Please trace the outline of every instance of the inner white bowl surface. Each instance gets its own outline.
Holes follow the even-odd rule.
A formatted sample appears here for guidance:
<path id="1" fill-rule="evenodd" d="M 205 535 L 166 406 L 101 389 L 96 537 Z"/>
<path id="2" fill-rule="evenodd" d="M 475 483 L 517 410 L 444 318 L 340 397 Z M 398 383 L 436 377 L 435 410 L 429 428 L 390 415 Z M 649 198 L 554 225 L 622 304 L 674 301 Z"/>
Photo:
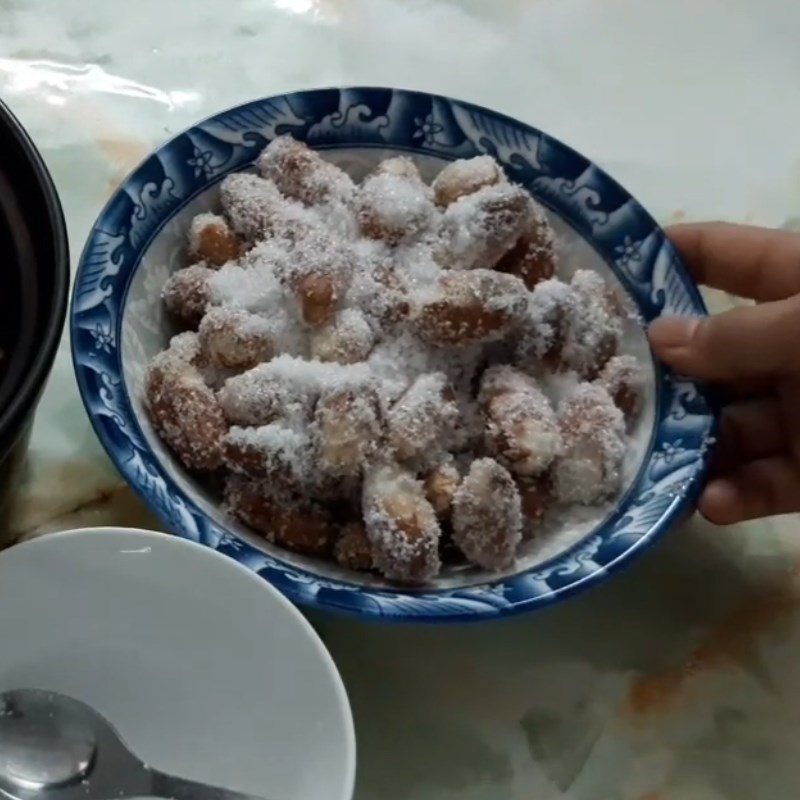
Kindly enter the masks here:
<path id="1" fill-rule="evenodd" d="M 307 621 L 280 593 L 243 566 L 200 545 L 164 534 L 110 528 L 53 534 L 12 548 L 0 554 L 0 691 L 27 687 L 65 693 L 93 706 L 117 728 L 131 749 L 150 766 L 183 777 L 278 800 L 351 800 L 355 770 L 355 744 L 352 719 L 345 691 L 333 661 Z"/>

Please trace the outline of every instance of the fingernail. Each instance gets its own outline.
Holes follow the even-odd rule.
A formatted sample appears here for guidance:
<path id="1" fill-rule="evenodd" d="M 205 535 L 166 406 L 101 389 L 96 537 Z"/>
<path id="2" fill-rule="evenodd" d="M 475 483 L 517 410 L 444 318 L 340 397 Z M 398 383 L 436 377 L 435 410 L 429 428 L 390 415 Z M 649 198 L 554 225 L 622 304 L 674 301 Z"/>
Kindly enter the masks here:
<path id="1" fill-rule="evenodd" d="M 700 319 L 695 317 L 666 317 L 657 319 L 649 326 L 649 336 L 655 347 L 667 349 L 685 347 L 689 345 L 694 337 L 700 324 Z"/>
<path id="2" fill-rule="evenodd" d="M 703 491 L 698 509 L 709 521 L 719 524 L 729 524 L 741 520 L 741 497 L 737 486 L 729 480 L 724 478 L 720 478 L 711 481 Z"/>

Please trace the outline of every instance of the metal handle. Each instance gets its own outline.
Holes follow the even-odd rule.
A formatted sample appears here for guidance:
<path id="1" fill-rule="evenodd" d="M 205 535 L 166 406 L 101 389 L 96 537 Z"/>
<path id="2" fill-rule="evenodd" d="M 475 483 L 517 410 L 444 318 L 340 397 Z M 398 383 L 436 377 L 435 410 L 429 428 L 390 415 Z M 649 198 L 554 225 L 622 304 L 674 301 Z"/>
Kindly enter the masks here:
<path id="1" fill-rule="evenodd" d="M 155 770 L 151 770 L 151 793 L 154 797 L 165 798 L 169 800 L 265 800 L 265 798 L 224 789 L 166 774 Z"/>

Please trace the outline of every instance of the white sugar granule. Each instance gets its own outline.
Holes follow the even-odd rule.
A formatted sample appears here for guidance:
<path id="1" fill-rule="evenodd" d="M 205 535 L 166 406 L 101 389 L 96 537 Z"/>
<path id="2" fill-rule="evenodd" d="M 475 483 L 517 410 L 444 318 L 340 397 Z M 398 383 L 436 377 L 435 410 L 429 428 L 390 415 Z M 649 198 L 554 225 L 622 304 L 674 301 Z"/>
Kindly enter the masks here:
<path id="1" fill-rule="evenodd" d="M 549 222 L 543 208 L 534 202 L 534 213 L 524 234 L 528 246 L 534 254 L 540 257 L 553 258 L 558 246 L 555 231 Z"/>
<path id="2" fill-rule="evenodd" d="M 212 307 L 205 315 L 199 326 L 198 333 L 204 353 L 213 362 L 226 367 L 247 367 L 270 359 L 275 353 L 274 343 L 271 336 L 271 331 L 265 319 L 243 310 L 229 307 Z"/>
<path id="3" fill-rule="evenodd" d="M 470 344 L 500 341 L 518 325 L 528 301 L 528 292 L 522 281 L 514 276 L 480 268 L 469 271 L 444 270 L 435 286 L 420 288 L 411 294 L 412 304 L 411 318 L 419 336 L 433 345 L 453 350 Z"/>
<path id="4" fill-rule="evenodd" d="M 402 394 L 418 374 L 430 371 L 430 362 L 427 351 L 419 347 L 417 339 L 409 331 L 392 338 L 387 338 L 377 344 L 370 354 L 367 360 L 370 369 L 382 385 L 382 394 L 390 401 Z"/>
<path id="5" fill-rule="evenodd" d="M 311 394 L 326 391 L 360 390 L 373 385 L 374 377 L 365 363 L 347 365 L 294 358 L 287 356 L 281 356 L 262 366 L 266 374 L 279 381 L 296 385 Z"/>
<path id="6" fill-rule="evenodd" d="M 446 376 L 448 383 L 456 392 L 467 391 L 475 374 L 481 363 L 482 351 L 480 347 L 466 347 L 453 351 L 426 346 L 410 331 L 403 331 L 395 336 L 379 342 L 370 353 L 367 363 L 381 385 L 381 391 L 389 403 L 404 392 L 421 375 L 440 372 Z"/>
<path id="7" fill-rule="evenodd" d="M 245 268 L 249 267 L 256 268 L 265 273 L 270 272 L 276 274 L 285 268 L 286 262 L 290 259 L 293 246 L 292 239 L 283 237 L 272 237 L 256 242 L 240 259 L 240 265 Z M 316 232 L 313 228 L 309 230 Z"/>
<path id="8" fill-rule="evenodd" d="M 257 360 L 265 361 L 282 354 L 304 357 L 307 353 L 307 343 L 297 319 L 282 307 L 271 313 L 252 313 L 232 306 L 222 306 L 210 309 L 201 323 L 199 331 L 213 350 L 218 351 L 222 363 L 228 366 L 250 366 L 254 363 L 251 359 L 255 353 L 264 353 L 263 357 Z"/>
<path id="9" fill-rule="evenodd" d="M 281 192 L 297 201 L 294 205 L 304 204 L 302 213 L 295 208 L 290 209 L 289 219 L 282 227 L 290 231 L 297 224 L 307 224 L 310 219 L 330 232 L 351 239 L 359 233 L 354 201 L 356 189 L 349 175 L 288 135 L 284 135 L 273 140 L 257 159 L 257 166 L 264 177 L 272 180 Z"/>
<path id="10" fill-rule="evenodd" d="M 305 357 L 309 355 L 308 342 L 305 332 L 296 315 L 292 313 L 290 308 L 286 307 L 270 313 L 266 312 L 259 312 L 266 325 L 273 342 L 276 355 L 282 354 L 300 357 Z"/>
<path id="11" fill-rule="evenodd" d="M 242 425 L 263 425 L 279 418 L 287 420 L 302 419 L 309 413 L 314 397 L 306 392 L 306 385 L 302 382 L 281 380 L 268 370 L 270 364 L 266 363 L 228 379 L 217 395 L 227 419 L 233 424 Z"/>
<path id="12" fill-rule="evenodd" d="M 567 370 L 556 372 L 542 372 L 537 377 L 537 383 L 540 388 L 548 398 L 553 408 L 558 409 L 564 401 L 574 394 L 577 387 L 582 381 L 575 371 Z"/>
<path id="13" fill-rule="evenodd" d="M 197 324 L 208 306 L 209 300 L 209 279 L 216 274 L 204 262 L 199 262 L 185 268 L 177 270 L 171 274 L 164 285 L 161 295 L 163 303 L 169 312 L 186 323 Z"/>
<path id="14" fill-rule="evenodd" d="M 334 202 L 321 203 L 309 209 L 313 214 L 317 221 L 333 233 L 348 241 L 360 235 L 359 224 L 356 211 L 352 203 Z"/>
<path id="15" fill-rule="evenodd" d="M 508 469 L 522 477 L 535 477 L 546 471 L 563 450 L 563 439 L 553 411 L 543 394 L 519 393 L 510 393 L 495 397 L 490 403 L 487 413 L 486 440 L 489 448 Z"/>
<path id="16" fill-rule="evenodd" d="M 219 467 L 221 457 L 220 442 L 225 430 L 225 421 L 213 393 L 196 367 L 184 358 L 195 356 L 194 342 L 187 336 L 173 338 L 174 347 L 161 352 L 150 363 L 145 376 L 145 406 L 149 411 L 154 428 L 188 468 L 203 471 L 212 471 Z"/>
<path id="17" fill-rule="evenodd" d="M 393 260 L 398 250 L 389 246 L 386 242 L 378 240 L 359 237 L 351 243 L 352 250 L 357 261 L 359 271 L 370 272 L 377 266 Z"/>

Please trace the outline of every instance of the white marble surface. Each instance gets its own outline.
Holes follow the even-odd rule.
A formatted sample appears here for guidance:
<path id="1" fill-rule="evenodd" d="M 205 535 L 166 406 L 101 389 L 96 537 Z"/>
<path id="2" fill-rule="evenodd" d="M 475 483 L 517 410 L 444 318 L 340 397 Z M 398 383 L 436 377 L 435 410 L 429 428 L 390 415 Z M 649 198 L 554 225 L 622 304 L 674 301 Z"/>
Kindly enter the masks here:
<path id="1" fill-rule="evenodd" d="M 251 97 L 311 86 L 365 83 L 419 88 L 482 103 L 548 130 L 604 165 L 663 222 L 710 217 L 800 227 L 800 6 L 793 0 L 504 0 L 250 0 L 118 3 L 101 0 L 0 0 L 0 93 L 29 129 L 53 172 L 67 215 L 74 264 L 93 219 L 118 181 L 156 143 L 207 114 Z M 796 796 L 800 785 L 800 533 L 795 519 L 717 530 L 694 520 L 606 586 L 542 613 L 488 626 L 449 629 L 382 627 L 313 615 L 343 673 L 354 707 L 361 752 L 356 800 L 781 800 Z M 120 482 L 90 430 L 75 387 L 65 336 L 35 427 L 27 476 L 15 494 L 10 524 L 19 539 L 71 526 L 98 524 L 158 525 Z M 714 295 L 716 310 L 732 301 Z"/>

